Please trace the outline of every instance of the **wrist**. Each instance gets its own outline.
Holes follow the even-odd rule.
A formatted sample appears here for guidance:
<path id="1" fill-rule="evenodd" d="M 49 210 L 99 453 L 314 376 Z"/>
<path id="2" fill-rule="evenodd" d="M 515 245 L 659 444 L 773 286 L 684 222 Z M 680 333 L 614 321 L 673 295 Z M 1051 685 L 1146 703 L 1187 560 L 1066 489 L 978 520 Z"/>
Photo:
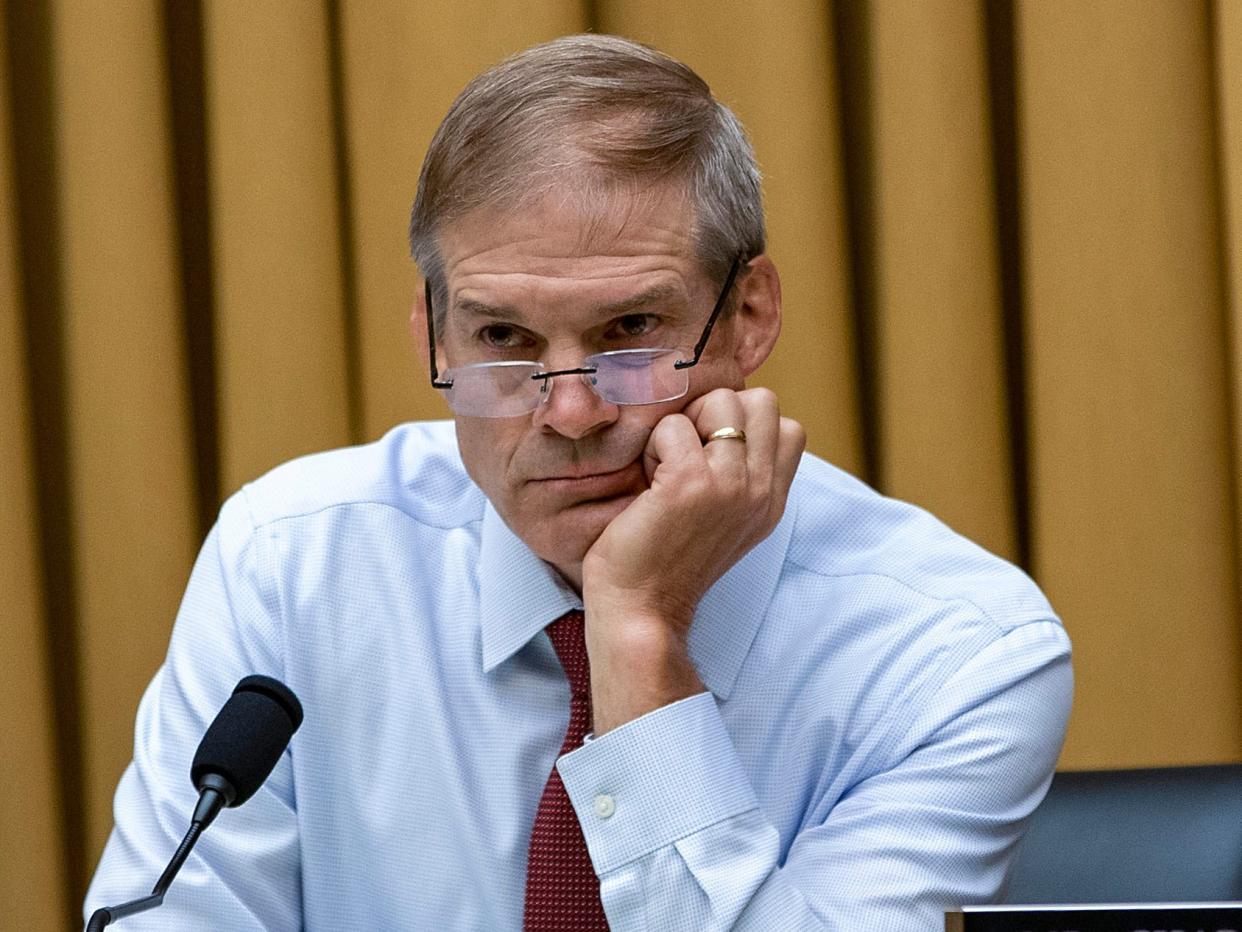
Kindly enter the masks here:
<path id="1" fill-rule="evenodd" d="M 664 616 L 648 612 L 603 612 L 587 602 L 585 635 L 589 654 L 594 663 L 597 656 L 601 662 L 615 663 L 623 661 L 644 669 L 658 669 L 687 655 L 685 633 L 688 626 Z"/>
<path id="2" fill-rule="evenodd" d="M 683 639 L 691 624 L 697 605 L 697 599 L 664 580 L 652 580 L 636 585 L 619 584 L 603 569 L 592 572 L 591 564 L 583 562 L 582 595 L 588 618 L 595 618 L 597 633 L 641 640 L 649 638 L 656 647 L 666 631 L 678 634 Z"/>
<path id="3" fill-rule="evenodd" d="M 587 607 L 586 639 L 591 671 L 594 730 L 599 735 L 654 710 L 702 691 L 703 687 L 686 649 L 684 630 L 662 618 L 629 614 L 622 616 L 600 616 Z"/>

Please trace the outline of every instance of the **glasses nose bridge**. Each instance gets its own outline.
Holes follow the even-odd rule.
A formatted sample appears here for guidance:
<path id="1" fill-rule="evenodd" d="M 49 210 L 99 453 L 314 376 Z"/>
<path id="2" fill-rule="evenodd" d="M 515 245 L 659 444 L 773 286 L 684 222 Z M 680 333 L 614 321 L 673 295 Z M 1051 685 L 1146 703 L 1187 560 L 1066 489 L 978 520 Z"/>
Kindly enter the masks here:
<path id="1" fill-rule="evenodd" d="M 597 370 L 595 366 L 591 366 L 584 364 L 573 368 L 552 370 L 536 373 L 531 378 L 539 382 L 540 404 L 546 404 L 550 402 L 556 380 L 562 377 L 577 375 L 583 384 L 596 396 L 603 400 L 603 396 L 598 391 L 593 376 Z"/>

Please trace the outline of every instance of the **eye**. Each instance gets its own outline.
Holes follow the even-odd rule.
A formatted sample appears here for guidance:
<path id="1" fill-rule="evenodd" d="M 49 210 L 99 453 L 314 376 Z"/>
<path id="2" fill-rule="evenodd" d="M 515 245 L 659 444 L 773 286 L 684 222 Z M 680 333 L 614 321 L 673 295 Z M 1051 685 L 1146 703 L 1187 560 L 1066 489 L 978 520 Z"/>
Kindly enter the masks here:
<path id="1" fill-rule="evenodd" d="M 532 341 L 527 334 L 515 327 L 505 324 L 492 324 L 482 327 L 478 334 L 478 339 L 488 348 L 505 350 L 522 348 L 532 345 Z"/>
<path id="2" fill-rule="evenodd" d="M 617 319 L 609 326 L 606 336 L 611 339 L 623 339 L 641 337 L 649 334 L 656 330 L 660 323 L 660 318 L 652 314 L 629 314 Z"/>

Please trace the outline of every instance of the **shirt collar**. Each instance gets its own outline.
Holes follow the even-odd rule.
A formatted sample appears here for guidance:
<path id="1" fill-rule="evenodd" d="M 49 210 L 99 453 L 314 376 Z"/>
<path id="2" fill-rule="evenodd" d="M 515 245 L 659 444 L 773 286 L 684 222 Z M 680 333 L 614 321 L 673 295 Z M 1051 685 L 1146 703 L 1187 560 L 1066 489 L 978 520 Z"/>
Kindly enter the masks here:
<path id="1" fill-rule="evenodd" d="M 569 611 L 583 608 L 580 598 L 553 568 L 536 556 L 506 524 L 489 502 L 483 515 L 479 569 L 483 669 L 487 673 L 512 656 L 552 621 Z M 785 513 L 776 529 L 748 553 L 710 588 L 698 606 L 688 639 L 689 653 L 701 678 L 717 699 L 727 699 L 770 604 L 784 563 L 795 520 L 795 497 L 791 494 Z"/>
<path id="2" fill-rule="evenodd" d="M 546 626 L 570 610 L 582 608 L 581 600 L 553 568 L 535 555 L 508 526 L 488 501 L 483 515 L 480 550 L 479 580 L 483 670 L 488 672 L 517 652 Z"/>

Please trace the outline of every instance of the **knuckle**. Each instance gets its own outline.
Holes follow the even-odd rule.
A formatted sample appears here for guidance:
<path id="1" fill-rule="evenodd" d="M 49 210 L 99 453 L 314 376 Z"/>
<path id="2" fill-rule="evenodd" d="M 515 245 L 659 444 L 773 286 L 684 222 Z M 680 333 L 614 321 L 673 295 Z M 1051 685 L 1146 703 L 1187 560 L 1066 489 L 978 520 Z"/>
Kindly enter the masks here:
<path id="1" fill-rule="evenodd" d="M 678 432 L 684 430 L 686 426 L 693 426 L 688 417 L 678 412 L 667 415 L 659 420 L 652 430 L 652 436 L 661 437 L 674 435 Z"/>
<path id="2" fill-rule="evenodd" d="M 686 476 L 680 483 L 681 493 L 692 500 L 698 500 L 711 497 L 715 484 L 711 475 L 706 473 L 701 473 L 696 471 Z"/>
<path id="3" fill-rule="evenodd" d="M 780 423 L 780 431 L 782 439 L 793 445 L 804 448 L 806 440 L 806 432 L 804 427 L 798 422 L 790 418 L 782 417 Z"/>
<path id="4" fill-rule="evenodd" d="M 772 389 L 762 386 L 747 390 L 747 394 L 752 402 L 763 409 L 775 411 L 779 409 L 779 403 L 777 395 Z"/>

